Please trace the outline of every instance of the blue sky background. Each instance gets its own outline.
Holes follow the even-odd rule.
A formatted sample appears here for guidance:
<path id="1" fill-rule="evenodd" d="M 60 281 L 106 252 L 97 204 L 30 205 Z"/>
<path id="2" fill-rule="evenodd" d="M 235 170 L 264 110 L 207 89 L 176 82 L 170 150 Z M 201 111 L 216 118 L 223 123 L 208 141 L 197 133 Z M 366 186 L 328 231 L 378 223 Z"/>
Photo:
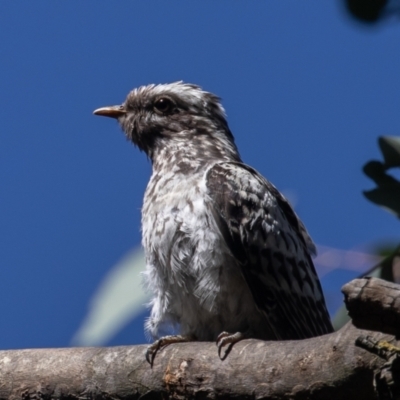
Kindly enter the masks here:
<path id="1" fill-rule="evenodd" d="M 121 103 L 129 91 L 139 85 L 182 80 L 198 84 L 222 97 L 230 125 L 244 160 L 257 169 L 290 197 L 317 244 L 344 250 L 372 250 L 375 243 L 398 238 L 399 221 L 363 198 L 362 191 L 374 186 L 361 172 L 362 164 L 373 158 L 380 158 L 376 140 L 379 135 L 398 135 L 400 131 L 399 111 L 400 97 L 400 25 L 390 23 L 371 28 L 351 21 L 338 1 L 311 2 L 277 1 L 131 1 L 107 2 L 88 0 L 84 2 L 0 2 L 0 117 L 0 299 L 2 320 L 0 348 L 68 346 L 86 313 L 88 303 L 110 268 L 129 250 L 140 243 L 140 210 L 143 194 L 151 169 L 146 157 L 126 141 L 115 121 L 93 116 L 92 111 L 97 107 Z M 110 344 L 144 342 L 142 316 L 119 333 Z M 327 293 L 340 299 L 339 286 L 357 273 L 339 270 L 324 275 L 322 282 Z"/>

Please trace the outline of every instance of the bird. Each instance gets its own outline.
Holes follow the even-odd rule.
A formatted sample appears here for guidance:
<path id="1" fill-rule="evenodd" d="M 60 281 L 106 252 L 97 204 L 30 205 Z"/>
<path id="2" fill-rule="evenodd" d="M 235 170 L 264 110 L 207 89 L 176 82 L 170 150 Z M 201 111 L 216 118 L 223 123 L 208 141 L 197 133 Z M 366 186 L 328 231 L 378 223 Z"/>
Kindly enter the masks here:
<path id="1" fill-rule="evenodd" d="M 146 331 L 155 342 L 147 348 L 146 358 L 152 367 L 157 352 L 165 346 L 173 343 L 193 341 L 216 341 L 219 358 L 224 359 L 237 341 L 249 338 L 265 340 L 297 340 L 326 334 L 333 331 L 321 286 L 312 259 L 316 248 L 305 227 L 289 203 L 273 184 L 241 159 L 220 98 L 197 85 L 180 82 L 144 85 L 132 90 L 122 104 L 95 109 L 94 114 L 117 119 L 128 140 L 146 154 L 152 165 L 152 173 L 144 195 L 142 211 L 142 243 L 145 252 L 146 266 L 144 277 L 145 285 L 152 295 L 150 316 L 145 324 Z"/>

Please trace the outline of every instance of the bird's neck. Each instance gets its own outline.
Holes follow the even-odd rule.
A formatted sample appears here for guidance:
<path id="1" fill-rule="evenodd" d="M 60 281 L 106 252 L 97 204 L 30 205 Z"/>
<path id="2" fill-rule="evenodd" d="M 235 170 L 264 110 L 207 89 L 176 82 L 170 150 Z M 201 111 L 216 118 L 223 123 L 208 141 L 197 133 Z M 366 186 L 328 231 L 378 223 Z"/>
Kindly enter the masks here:
<path id="1" fill-rule="evenodd" d="M 190 140 L 187 138 L 171 141 L 167 141 L 156 147 L 150 156 L 153 166 L 153 172 L 172 172 L 176 174 L 192 174 L 202 170 L 212 164 L 224 161 L 232 161 L 241 162 L 240 156 L 234 142 L 225 138 L 211 138 L 206 136 L 198 135 L 190 138 Z"/>

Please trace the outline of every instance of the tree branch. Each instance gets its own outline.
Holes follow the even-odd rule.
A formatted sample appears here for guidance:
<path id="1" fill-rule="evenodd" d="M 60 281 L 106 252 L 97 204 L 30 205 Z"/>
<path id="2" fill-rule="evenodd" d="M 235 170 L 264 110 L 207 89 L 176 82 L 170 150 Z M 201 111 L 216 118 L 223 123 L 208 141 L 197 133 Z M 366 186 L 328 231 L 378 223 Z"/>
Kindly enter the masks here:
<path id="1" fill-rule="evenodd" d="M 356 279 L 343 286 L 342 291 L 345 296 L 345 303 L 352 321 L 354 325 L 360 329 L 372 330 L 395 335 L 400 334 L 400 285 L 390 282 L 375 278 L 364 278 L 362 279 Z"/>
<path id="2" fill-rule="evenodd" d="M 355 345 L 356 338 L 368 334 L 376 343 L 384 340 L 396 344 L 392 337 L 378 332 L 361 331 L 349 324 L 337 332 L 308 340 L 277 342 L 272 341 L 246 340 L 235 344 L 227 359 L 222 362 L 218 357 L 215 343 L 194 342 L 170 345 L 157 354 L 153 368 L 145 361 L 146 345 L 104 348 L 41 349 L 0 351 L 0 399 L 66 399 L 94 399 L 177 398 L 218 398 L 275 399 L 279 398 L 308 399 L 328 399 L 349 398 L 376 399 L 373 386 L 374 372 L 381 369 L 387 361 L 368 351 Z"/>

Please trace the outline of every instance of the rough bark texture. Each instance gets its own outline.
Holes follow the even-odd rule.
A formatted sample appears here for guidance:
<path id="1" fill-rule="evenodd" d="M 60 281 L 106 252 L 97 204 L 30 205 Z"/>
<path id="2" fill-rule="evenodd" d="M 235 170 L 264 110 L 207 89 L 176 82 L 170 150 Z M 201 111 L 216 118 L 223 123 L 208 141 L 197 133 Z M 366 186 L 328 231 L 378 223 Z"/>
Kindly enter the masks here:
<path id="1" fill-rule="evenodd" d="M 110 399 L 191 398 L 296 399 L 376 399 L 373 384 L 374 377 L 387 361 L 362 348 L 355 346 L 355 341 L 362 335 L 369 335 L 375 341 L 384 339 L 394 344 L 393 337 L 377 332 L 360 331 L 350 323 L 339 331 L 328 335 L 300 341 L 266 342 L 255 340 L 245 340 L 236 344 L 225 361 L 218 359 L 215 343 L 194 342 L 171 345 L 163 349 L 157 355 L 152 369 L 145 360 L 146 346 L 129 346 L 125 347 L 13 350 L 0 352 L 0 399 Z"/>
<path id="2" fill-rule="evenodd" d="M 400 285 L 390 282 L 375 278 L 364 278 L 362 279 L 356 279 L 343 286 L 342 291 L 345 295 L 345 303 L 353 323 L 357 328 L 377 331 L 395 335 L 400 335 Z"/>

